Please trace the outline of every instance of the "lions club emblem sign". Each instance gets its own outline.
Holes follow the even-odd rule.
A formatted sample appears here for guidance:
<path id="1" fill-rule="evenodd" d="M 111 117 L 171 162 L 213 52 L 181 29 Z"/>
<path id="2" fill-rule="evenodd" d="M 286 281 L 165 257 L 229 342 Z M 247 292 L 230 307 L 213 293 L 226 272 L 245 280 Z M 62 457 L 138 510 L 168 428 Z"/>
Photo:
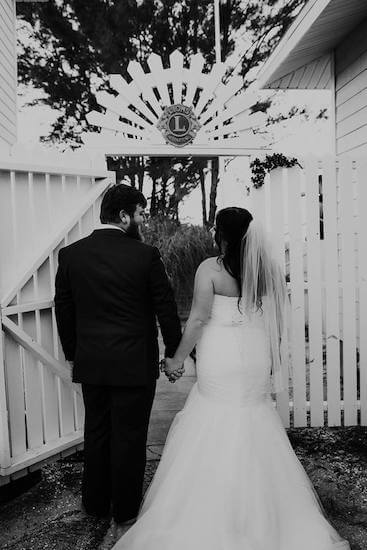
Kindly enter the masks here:
<path id="1" fill-rule="evenodd" d="M 167 143 L 171 144 L 177 147 L 182 147 L 193 142 L 197 132 L 201 127 L 192 108 L 181 104 L 177 104 L 165 107 L 163 112 L 157 124 L 157 128 L 161 131 Z"/>

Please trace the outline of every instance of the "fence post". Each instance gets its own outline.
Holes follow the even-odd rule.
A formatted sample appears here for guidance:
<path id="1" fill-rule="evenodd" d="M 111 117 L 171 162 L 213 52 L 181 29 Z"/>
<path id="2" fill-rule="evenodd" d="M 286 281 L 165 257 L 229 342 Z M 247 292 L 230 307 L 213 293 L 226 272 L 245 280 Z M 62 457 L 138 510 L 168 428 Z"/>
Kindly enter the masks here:
<path id="1" fill-rule="evenodd" d="M 8 421 L 8 415 L 6 391 L 5 380 L 5 367 L 4 344 L 4 333 L 2 329 L 2 311 L 0 306 L 0 325 L 1 329 L 0 338 L 0 468 L 4 468 L 9 467 L 11 463 L 10 450 L 10 445 Z"/>

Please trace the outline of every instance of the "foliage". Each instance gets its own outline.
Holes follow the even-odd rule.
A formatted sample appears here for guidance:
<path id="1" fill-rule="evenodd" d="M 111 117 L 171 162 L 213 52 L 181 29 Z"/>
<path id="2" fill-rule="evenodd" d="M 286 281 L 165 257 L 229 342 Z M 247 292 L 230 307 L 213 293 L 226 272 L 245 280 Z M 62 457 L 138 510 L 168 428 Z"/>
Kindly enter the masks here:
<path id="1" fill-rule="evenodd" d="M 251 180 L 255 188 L 260 188 L 264 184 L 264 180 L 267 173 L 276 168 L 281 167 L 292 167 L 296 165 L 301 166 L 296 158 L 290 158 L 280 153 L 275 153 L 270 155 L 266 155 L 265 160 L 260 160 L 259 158 L 255 158 L 250 164 L 250 168 L 252 172 Z"/>
<path id="2" fill-rule="evenodd" d="M 35 4 L 22 3 L 18 5 L 18 13 L 23 25 L 23 31 L 19 33 L 19 79 L 21 83 L 30 84 L 44 91 L 45 95 L 39 102 L 49 105 L 61 113 L 53 126 L 51 134 L 45 138 L 54 141 L 66 141 L 77 146 L 80 141 L 80 134 L 87 126 L 85 114 L 96 107 L 94 91 L 108 88 L 108 74 L 119 73 L 130 80 L 127 70 L 130 60 L 137 60 L 145 64 L 147 57 L 153 51 L 161 56 L 165 65 L 169 64 L 169 55 L 178 48 L 187 60 L 190 55 L 200 52 L 204 55 L 207 70 L 214 63 L 213 0 L 123 0 L 87 0 L 58 0 L 54 2 Z M 235 44 L 232 34 L 242 26 L 245 19 L 240 0 L 231 0 L 231 16 L 226 23 L 228 36 L 225 41 L 225 56 L 232 52 Z"/>
<path id="3" fill-rule="evenodd" d="M 17 9 L 20 20 L 18 63 L 19 82 L 41 90 L 45 93 L 33 103 L 47 104 L 59 112 L 49 135 L 42 137 L 43 141 L 62 143 L 66 146 L 77 147 L 81 144 L 81 135 L 88 127 L 85 116 L 90 111 L 98 108 L 94 95 L 96 91 L 109 89 L 108 74 L 119 73 L 129 80 L 128 63 L 138 59 L 147 70 L 146 59 L 152 51 L 162 56 L 164 66 L 168 66 L 170 54 L 177 48 L 183 53 L 186 63 L 191 55 L 199 52 L 203 53 L 207 71 L 215 60 L 214 35 L 214 0 L 73 0 L 56 0 L 44 3 L 18 3 Z M 257 1 L 227 0 L 220 5 L 221 45 L 222 60 L 228 59 L 240 37 L 243 45 L 240 57 L 223 78 L 227 81 L 231 74 L 238 70 L 243 77 L 243 90 L 252 82 L 253 72 L 268 56 L 306 0 L 275 0 Z M 212 182 L 208 212 L 206 206 L 205 187 L 203 183 L 207 160 L 195 158 L 179 162 L 175 159 L 133 159 L 124 157 L 109 159 L 109 168 L 116 170 L 119 179 L 127 177 L 131 184 L 142 190 L 145 175 L 151 176 L 153 183 L 151 214 L 164 214 L 177 219 L 177 202 L 199 184 L 203 195 L 202 201 L 203 225 L 213 224 L 216 207 L 216 193 L 218 182 L 217 159 L 213 160 Z M 267 112 L 272 101 L 260 101 L 251 107 L 253 111 Z M 297 108 L 288 115 L 303 114 Z"/>
<path id="4" fill-rule="evenodd" d="M 177 223 L 164 217 L 158 217 L 150 220 L 145 229 L 144 234 L 145 242 L 158 247 L 170 278 L 176 295 L 181 302 L 183 298 L 186 302 L 191 299 L 195 274 L 200 263 L 206 258 L 217 255 L 212 237 L 207 229 L 199 226 L 195 226 Z"/>

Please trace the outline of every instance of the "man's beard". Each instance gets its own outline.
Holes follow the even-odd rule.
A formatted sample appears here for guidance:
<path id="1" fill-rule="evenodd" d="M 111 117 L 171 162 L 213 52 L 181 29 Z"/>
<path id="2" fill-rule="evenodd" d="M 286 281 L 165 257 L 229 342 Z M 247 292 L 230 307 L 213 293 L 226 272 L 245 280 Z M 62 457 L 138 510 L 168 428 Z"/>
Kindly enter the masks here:
<path id="1" fill-rule="evenodd" d="M 127 236 L 136 240 L 142 241 L 143 239 L 139 224 L 138 224 L 133 220 L 132 219 L 128 228 L 127 228 L 125 232 L 126 236 Z"/>

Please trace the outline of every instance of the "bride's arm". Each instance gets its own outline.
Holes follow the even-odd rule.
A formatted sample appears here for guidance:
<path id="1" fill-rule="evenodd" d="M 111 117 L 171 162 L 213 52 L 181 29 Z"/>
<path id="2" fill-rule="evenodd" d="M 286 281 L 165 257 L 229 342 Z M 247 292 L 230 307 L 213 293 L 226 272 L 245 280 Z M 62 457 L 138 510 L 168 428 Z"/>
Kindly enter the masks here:
<path id="1" fill-rule="evenodd" d="M 200 337 L 204 326 L 208 319 L 210 314 L 214 296 L 214 289 L 212 277 L 212 271 L 210 267 L 211 259 L 209 259 L 200 264 L 195 276 L 194 291 L 191 309 L 189 317 L 180 343 L 173 358 L 173 362 L 178 365 L 182 365 L 185 360 L 196 344 Z"/>

